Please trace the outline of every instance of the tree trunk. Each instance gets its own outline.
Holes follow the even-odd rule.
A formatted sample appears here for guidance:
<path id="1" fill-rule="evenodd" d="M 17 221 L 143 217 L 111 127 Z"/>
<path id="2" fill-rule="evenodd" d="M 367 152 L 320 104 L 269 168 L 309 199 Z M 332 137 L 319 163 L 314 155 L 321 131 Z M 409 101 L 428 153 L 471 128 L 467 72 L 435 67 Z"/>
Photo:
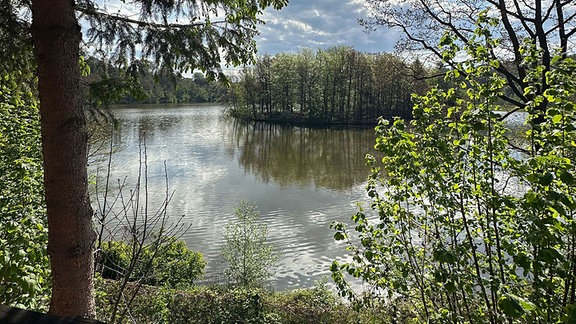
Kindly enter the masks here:
<path id="1" fill-rule="evenodd" d="M 50 258 L 52 274 L 52 296 L 49 313 L 60 316 L 75 316 L 94 317 L 95 311 L 93 288 L 93 244 L 95 236 L 92 226 L 92 214 L 87 187 L 87 134 L 84 115 L 81 106 L 79 86 L 80 72 L 78 62 L 81 37 L 80 27 L 74 13 L 73 0 L 34 0 L 32 7 L 33 19 L 32 30 L 38 67 L 38 80 L 44 165 L 44 177 L 49 235 L 48 250 Z"/>

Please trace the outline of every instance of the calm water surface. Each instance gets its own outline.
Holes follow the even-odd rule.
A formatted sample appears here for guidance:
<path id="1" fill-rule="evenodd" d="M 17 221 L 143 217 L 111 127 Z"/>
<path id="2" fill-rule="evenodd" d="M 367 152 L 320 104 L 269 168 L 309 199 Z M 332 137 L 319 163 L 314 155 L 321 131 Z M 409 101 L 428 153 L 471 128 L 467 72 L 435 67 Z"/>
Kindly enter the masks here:
<path id="1" fill-rule="evenodd" d="M 152 198 L 151 206 L 160 206 L 165 194 L 164 161 L 167 169 L 170 191 L 175 192 L 167 212 L 175 218 L 184 214 L 184 223 L 192 225 L 183 237 L 191 249 L 200 251 L 208 262 L 205 283 L 222 281 L 220 274 L 225 266 L 219 256 L 225 224 L 234 219 L 233 208 L 241 200 L 255 202 L 261 214 L 261 218 L 268 226 L 270 240 L 277 246 L 281 256 L 271 283 L 275 289 L 280 290 L 312 286 L 316 280 L 328 275 L 331 260 L 344 258 L 344 247 L 335 243 L 329 224 L 335 220 L 348 222 L 357 209 L 355 203 L 365 199 L 364 187 L 368 171 L 364 163 L 365 154 L 371 152 L 374 141 L 373 129 L 350 130 L 310 129 L 259 124 L 253 125 L 240 124 L 221 118 L 222 106 L 179 106 L 175 107 L 157 106 L 124 107 L 112 110 L 119 122 L 119 128 L 112 138 L 115 151 L 112 161 L 112 180 L 127 177 L 129 183 L 136 181 L 139 165 L 139 142 L 146 141 L 149 175 L 148 184 Z M 92 170 L 105 168 L 105 162 L 92 164 Z"/>

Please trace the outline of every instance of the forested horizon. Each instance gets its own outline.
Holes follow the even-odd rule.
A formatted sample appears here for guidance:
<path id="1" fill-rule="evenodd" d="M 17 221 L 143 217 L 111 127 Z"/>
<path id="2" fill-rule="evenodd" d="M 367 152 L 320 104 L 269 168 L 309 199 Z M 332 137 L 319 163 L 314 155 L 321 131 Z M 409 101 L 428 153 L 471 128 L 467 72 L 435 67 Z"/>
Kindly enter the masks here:
<path id="1" fill-rule="evenodd" d="M 142 60 L 133 62 L 128 69 L 121 69 L 110 63 L 93 57 L 86 58 L 86 63 L 90 69 L 90 74 L 84 78 L 84 82 L 86 90 L 84 95 L 89 105 L 96 106 L 115 104 L 132 104 L 136 103 L 149 104 L 188 103 L 210 103 L 219 102 L 227 90 L 223 83 L 212 80 L 200 71 L 194 71 L 190 77 L 175 71 L 171 71 L 167 69 L 158 69 L 153 62 Z"/>
<path id="2" fill-rule="evenodd" d="M 233 116 L 249 120 L 301 124 L 357 124 L 374 125 L 379 117 L 390 118 L 397 116 L 410 119 L 413 106 L 411 100 L 412 93 L 424 94 L 430 86 L 427 80 L 433 69 L 425 66 L 417 59 L 410 63 L 391 53 L 363 53 L 346 46 L 338 46 L 323 50 L 304 49 L 296 53 L 280 53 L 273 56 L 265 55 L 258 57 L 254 65 L 244 67 L 240 74 L 239 81 L 233 84 L 228 93 L 227 98 Z"/>

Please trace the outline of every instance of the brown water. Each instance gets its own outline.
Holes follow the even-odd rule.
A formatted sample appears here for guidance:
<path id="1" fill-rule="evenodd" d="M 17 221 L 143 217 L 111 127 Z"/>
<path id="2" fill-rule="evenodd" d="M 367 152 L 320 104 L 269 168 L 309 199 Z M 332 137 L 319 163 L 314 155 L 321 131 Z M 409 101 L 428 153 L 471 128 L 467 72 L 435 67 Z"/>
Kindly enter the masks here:
<path id="1" fill-rule="evenodd" d="M 114 108 L 114 113 L 119 122 L 119 129 L 113 137 L 114 153 L 112 163 L 112 180 L 127 177 L 128 182 L 135 182 L 139 166 L 139 142 L 146 140 L 149 176 L 148 184 L 152 199 L 151 205 L 159 206 L 164 198 L 165 188 L 164 161 L 166 164 L 170 189 L 174 194 L 167 213 L 174 216 L 184 215 L 184 222 L 192 227 L 182 236 L 190 248 L 202 252 L 207 261 L 206 282 L 220 282 L 222 278 L 219 274 L 224 268 L 219 252 L 225 223 L 234 219 L 233 208 L 241 200 L 255 202 L 261 214 L 261 218 L 268 226 L 270 241 L 274 243 L 281 255 L 271 285 L 278 290 L 312 286 L 316 280 L 328 275 L 331 260 L 344 258 L 344 247 L 335 243 L 329 224 L 333 221 L 347 221 L 357 210 L 355 202 L 365 200 L 364 186 L 369 171 L 364 164 L 364 155 L 372 150 L 375 135 L 372 129 L 352 130 L 311 129 L 261 124 L 239 124 L 221 117 L 223 106 L 147 106 Z M 92 170 L 104 168 L 105 162 L 92 164 Z"/>

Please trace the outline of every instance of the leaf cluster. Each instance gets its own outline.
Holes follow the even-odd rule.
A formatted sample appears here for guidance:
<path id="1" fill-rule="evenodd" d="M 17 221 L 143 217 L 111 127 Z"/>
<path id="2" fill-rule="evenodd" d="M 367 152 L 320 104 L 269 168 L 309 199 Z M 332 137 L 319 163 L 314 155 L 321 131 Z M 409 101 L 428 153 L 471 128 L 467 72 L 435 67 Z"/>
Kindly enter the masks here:
<path id="1" fill-rule="evenodd" d="M 253 38 L 257 35 L 256 25 L 261 22 L 258 17 L 263 9 L 269 6 L 279 9 L 287 4 L 287 0 L 245 1 L 196 1 L 192 0 L 164 1 L 136 0 L 117 11 L 113 11 L 93 1 L 79 1 L 76 8 L 88 25 L 86 42 L 98 52 L 111 54 L 112 61 L 125 66 L 139 59 L 150 59 L 161 69 L 165 68 L 185 72 L 202 69 L 210 79 L 217 78 L 226 79 L 221 68 L 222 61 L 233 65 L 251 62 L 256 49 Z"/>

